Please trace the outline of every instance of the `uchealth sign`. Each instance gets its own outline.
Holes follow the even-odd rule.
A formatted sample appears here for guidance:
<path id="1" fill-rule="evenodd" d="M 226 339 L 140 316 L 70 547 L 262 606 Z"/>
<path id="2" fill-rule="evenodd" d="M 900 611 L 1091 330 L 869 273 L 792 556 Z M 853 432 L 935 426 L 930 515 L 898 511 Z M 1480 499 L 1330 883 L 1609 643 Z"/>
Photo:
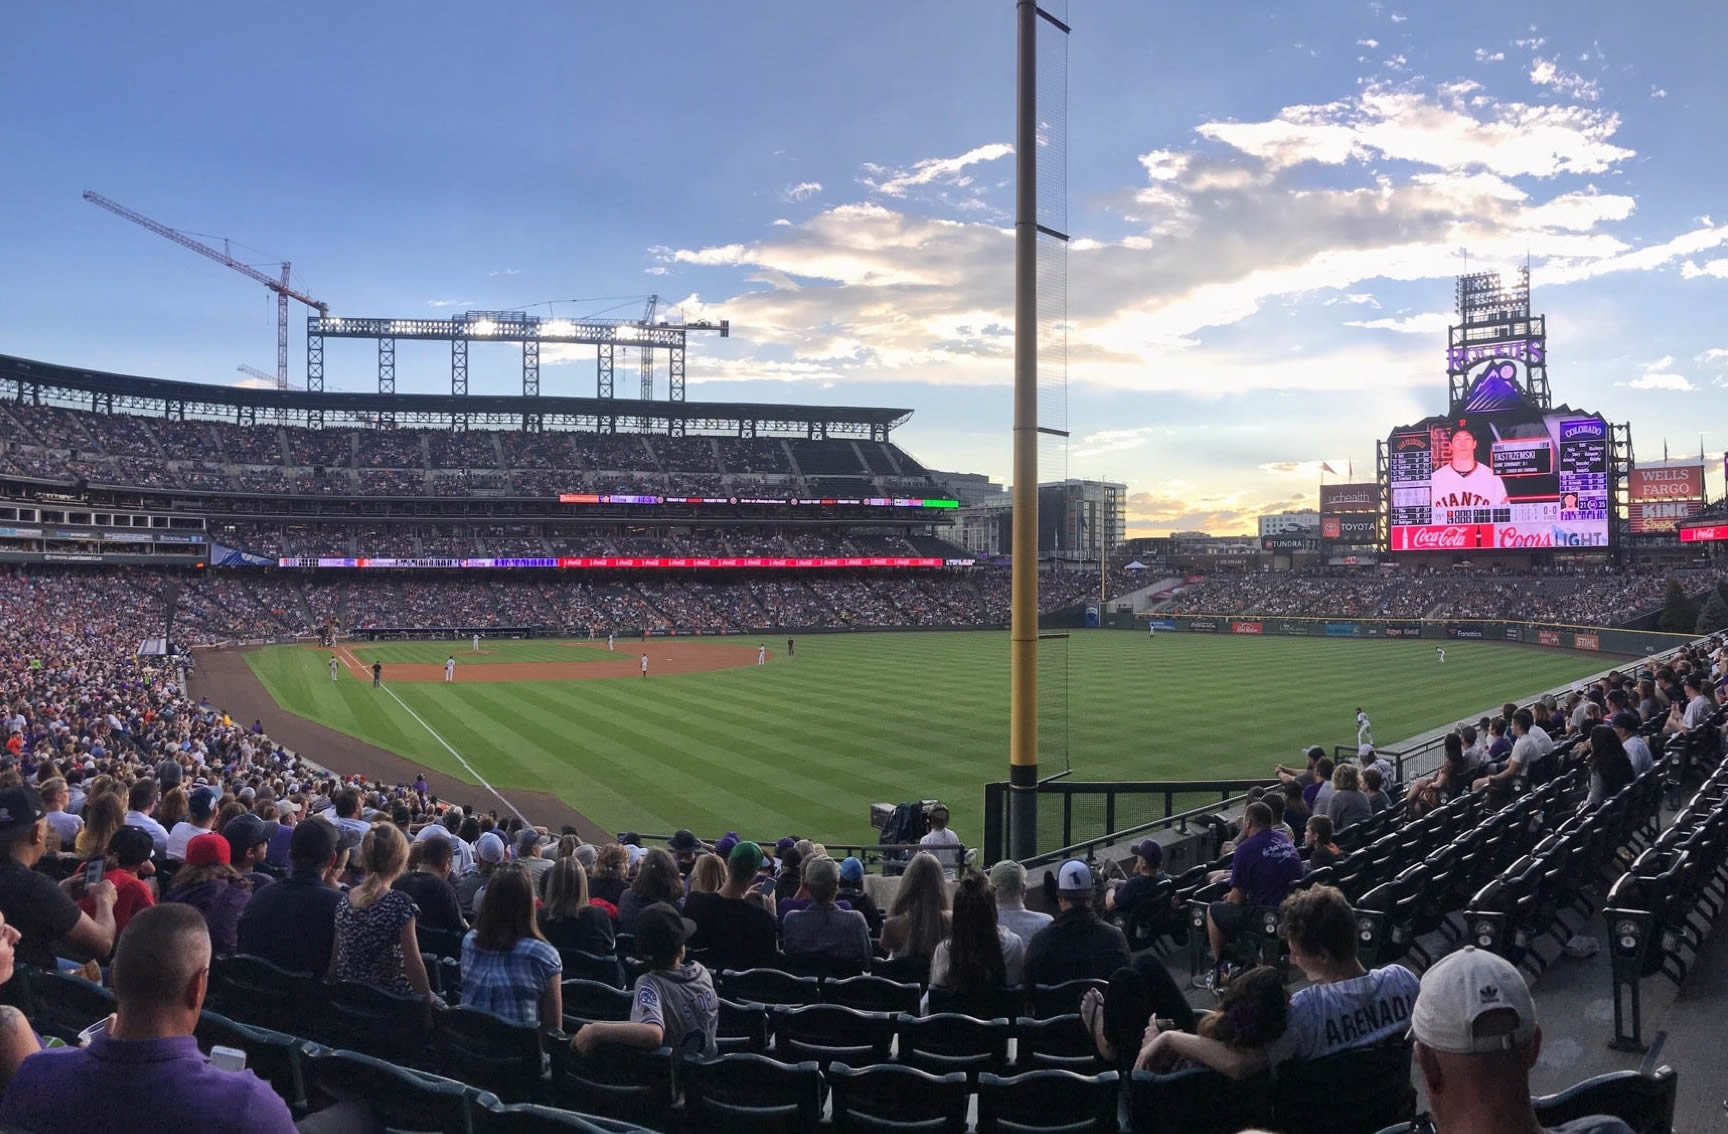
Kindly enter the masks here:
<path id="1" fill-rule="evenodd" d="M 1230 626 L 1233 634 L 1262 634 L 1264 629 L 1262 621 L 1233 621 Z"/>
<path id="2" fill-rule="evenodd" d="M 1702 500 L 1704 496 L 1704 466 L 1700 464 L 1635 468 L 1630 471 L 1630 500 L 1636 502 L 1664 500 Z"/>
<path id="3" fill-rule="evenodd" d="M 1374 482 L 1321 485 L 1319 491 L 1319 510 L 1324 513 L 1365 512 L 1373 513 L 1379 510 L 1379 485 Z"/>

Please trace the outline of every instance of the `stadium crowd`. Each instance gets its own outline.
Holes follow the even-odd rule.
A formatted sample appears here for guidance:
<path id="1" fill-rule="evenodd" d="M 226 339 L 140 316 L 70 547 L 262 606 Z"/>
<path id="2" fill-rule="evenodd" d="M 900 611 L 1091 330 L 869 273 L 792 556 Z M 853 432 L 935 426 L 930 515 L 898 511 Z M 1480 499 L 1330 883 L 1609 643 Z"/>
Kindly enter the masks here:
<path id="1" fill-rule="evenodd" d="M 809 496 L 934 495 L 944 490 L 922 465 L 892 443 L 870 441 L 605 434 L 565 431 L 333 428 L 321 430 L 267 423 L 248 427 L 221 420 L 168 420 L 14 402 L 0 408 L 0 472 L 66 482 L 83 479 L 95 484 L 233 492 L 462 498 L 476 496 L 546 497 L 565 492 L 788 497 Z"/>

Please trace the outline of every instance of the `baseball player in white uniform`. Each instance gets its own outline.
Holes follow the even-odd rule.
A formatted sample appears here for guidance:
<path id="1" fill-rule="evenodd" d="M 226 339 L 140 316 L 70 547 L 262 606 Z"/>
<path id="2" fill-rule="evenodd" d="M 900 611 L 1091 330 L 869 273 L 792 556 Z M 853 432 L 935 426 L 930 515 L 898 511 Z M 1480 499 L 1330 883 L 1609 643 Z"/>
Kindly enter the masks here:
<path id="1" fill-rule="evenodd" d="M 1446 654 L 1443 647 L 1436 647 L 1436 651 L 1439 663 L 1444 663 L 1446 659 Z"/>
<path id="2" fill-rule="evenodd" d="M 765 644 L 760 646 L 759 644 L 757 665 L 761 666 L 765 665 L 766 657 L 766 653 Z"/>
<path id="3" fill-rule="evenodd" d="M 1149 639 L 1155 638 L 1155 626 L 1150 620 L 1148 623 L 1148 629 Z"/>
<path id="4" fill-rule="evenodd" d="M 641 675 L 644 679 L 648 674 L 649 661 L 647 653 L 643 653 L 640 657 L 640 669 Z"/>
<path id="5" fill-rule="evenodd" d="M 446 683 L 450 683 L 454 681 L 456 666 L 453 655 L 448 656 L 444 667 L 445 673 L 444 679 Z"/>
<path id="6" fill-rule="evenodd" d="M 477 633 L 472 636 L 472 652 L 478 653 L 480 649 L 480 637 Z"/>
<path id="7" fill-rule="evenodd" d="M 609 651 L 614 651 L 614 632 L 609 630 L 607 638 L 607 646 Z"/>
<path id="8" fill-rule="evenodd" d="M 1356 714 L 1358 729 L 1358 745 L 1372 743 L 1371 723 L 1366 713 L 1359 707 Z"/>
<path id="9" fill-rule="evenodd" d="M 329 671 L 331 680 L 334 682 L 339 679 L 339 672 L 340 664 L 338 660 L 335 656 L 331 656 L 329 660 Z"/>

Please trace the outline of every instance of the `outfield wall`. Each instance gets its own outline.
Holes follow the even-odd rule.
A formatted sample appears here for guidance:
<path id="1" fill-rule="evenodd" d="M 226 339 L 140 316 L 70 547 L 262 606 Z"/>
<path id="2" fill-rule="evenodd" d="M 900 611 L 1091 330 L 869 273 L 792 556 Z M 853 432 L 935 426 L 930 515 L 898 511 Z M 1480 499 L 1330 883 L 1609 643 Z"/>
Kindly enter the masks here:
<path id="1" fill-rule="evenodd" d="M 1505 642 L 1640 657 L 1684 646 L 1696 640 L 1696 635 L 1600 627 L 1493 620 L 1450 619 L 1440 620 L 1407 619 L 1403 620 L 1276 616 L 1215 615 L 1153 616 L 1149 618 L 1123 613 L 1105 613 L 1102 619 L 1105 628 L 1144 631 L 1149 623 L 1157 631 L 1192 633 L 1397 639 L 1404 638 Z"/>

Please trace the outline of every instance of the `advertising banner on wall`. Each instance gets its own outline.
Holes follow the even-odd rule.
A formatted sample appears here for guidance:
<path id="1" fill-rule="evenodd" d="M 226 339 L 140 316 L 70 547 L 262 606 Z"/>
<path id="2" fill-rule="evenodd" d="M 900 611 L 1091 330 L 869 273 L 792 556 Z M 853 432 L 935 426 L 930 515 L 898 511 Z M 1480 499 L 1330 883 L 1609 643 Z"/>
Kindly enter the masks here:
<path id="1" fill-rule="evenodd" d="M 1375 543 L 1377 536 L 1377 516 L 1373 513 L 1355 513 L 1351 514 L 1327 514 L 1322 516 L 1321 536 L 1324 540 L 1356 545 Z"/>
<path id="2" fill-rule="evenodd" d="M 1640 502 L 1635 501 L 1628 504 L 1629 531 L 1636 534 L 1661 533 L 1675 531 L 1680 522 L 1696 517 L 1704 508 L 1703 500 L 1652 500 Z"/>
<path id="3" fill-rule="evenodd" d="M 1379 510 L 1380 503 L 1379 486 L 1376 482 L 1323 485 L 1319 488 L 1319 510 L 1323 513 L 1373 513 Z"/>
<path id="4" fill-rule="evenodd" d="M 1661 500 L 1704 499 L 1704 465 L 1699 463 L 1656 467 L 1636 467 L 1630 470 L 1630 500 L 1634 502 Z"/>
<path id="5" fill-rule="evenodd" d="M 1257 635 L 1263 633 L 1263 623 L 1259 621 L 1233 621 L 1231 625 L 1231 632 L 1235 634 L 1252 634 Z"/>

